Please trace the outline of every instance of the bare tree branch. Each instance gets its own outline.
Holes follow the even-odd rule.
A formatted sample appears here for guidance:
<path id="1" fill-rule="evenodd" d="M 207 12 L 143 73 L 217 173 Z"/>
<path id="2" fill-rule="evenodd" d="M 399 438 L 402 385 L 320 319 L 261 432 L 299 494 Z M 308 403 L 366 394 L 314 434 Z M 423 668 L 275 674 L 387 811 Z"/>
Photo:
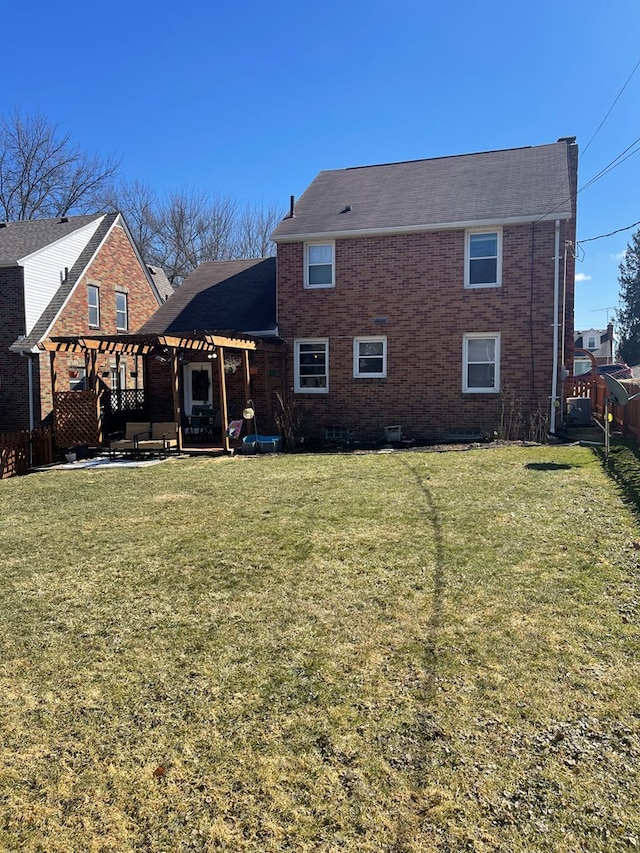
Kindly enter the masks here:
<path id="1" fill-rule="evenodd" d="M 68 134 L 63 134 L 41 114 L 24 117 L 17 109 L 10 115 L 0 119 L 0 216 L 9 221 L 51 217 L 92 212 L 103 207 L 118 167 L 117 161 L 89 155 L 73 144 Z"/>

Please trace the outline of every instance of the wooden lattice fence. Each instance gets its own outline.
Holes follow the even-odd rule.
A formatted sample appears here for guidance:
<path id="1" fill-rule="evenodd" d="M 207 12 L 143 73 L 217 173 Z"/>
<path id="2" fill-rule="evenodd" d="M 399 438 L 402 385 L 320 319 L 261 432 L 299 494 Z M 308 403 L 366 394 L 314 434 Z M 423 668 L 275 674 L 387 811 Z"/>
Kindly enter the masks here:
<path id="1" fill-rule="evenodd" d="M 32 431 L 23 430 L 7 433 L 0 433 L 0 479 L 26 474 L 30 468 L 48 464 L 53 461 L 52 434 L 51 429 L 47 427 L 42 427 Z"/>
<path id="2" fill-rule="evenodd" d="M 59 392 L 55 394 L 54 407 L 54 435 L 56 448 L 67 448 L 83 445 L 94 447 L 100 446 L 102 442 L 102 429 L 100 409 L 100 401 L 93 390 L 79 391 Z"/>

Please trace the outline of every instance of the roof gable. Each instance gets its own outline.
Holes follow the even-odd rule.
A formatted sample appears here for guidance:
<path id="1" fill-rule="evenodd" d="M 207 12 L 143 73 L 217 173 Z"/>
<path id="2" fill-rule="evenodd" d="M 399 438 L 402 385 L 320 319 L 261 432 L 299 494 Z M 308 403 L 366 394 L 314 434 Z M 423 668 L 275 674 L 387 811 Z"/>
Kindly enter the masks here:
<path id="1" fill-rule="evenodd" d="M 0 265 L 14 265 L 40 250 L 68 236 L 74 232 L 102 218 L 105 213 L 88 215 L 38 220 L 25 220 L 0 224 Z"/>
<path id="2" fill-rule="evenodd" d="M 275 230 L 272 240 L 301 239 L 310 235 L 340 235 L 450 227 L 492 222 L 527 221 L 543 218 L 568 218 L 572 215 L 571 192 L 566 141 L 546 145 L 321 172 L 302 195 L 295 207 L 295 216 L 284 219 Z"/>

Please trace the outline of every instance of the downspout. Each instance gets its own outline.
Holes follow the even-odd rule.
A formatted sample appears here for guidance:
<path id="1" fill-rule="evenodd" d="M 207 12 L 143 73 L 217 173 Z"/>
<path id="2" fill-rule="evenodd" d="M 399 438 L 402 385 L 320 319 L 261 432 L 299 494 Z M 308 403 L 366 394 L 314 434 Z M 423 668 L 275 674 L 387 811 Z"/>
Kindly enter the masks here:
<path id="1" fill-rule="evenodd" d="M 550 434 L 555 436 L 556 430 L 556 416 L 558 405 L 558 356 L 559 334 L 558 320 L 559 304 L 560 254 L 560 220 L 557 219 L 555 223 L 555 241 L 554 274 L 553 339 L 553 365 L 550 418 Z"/>

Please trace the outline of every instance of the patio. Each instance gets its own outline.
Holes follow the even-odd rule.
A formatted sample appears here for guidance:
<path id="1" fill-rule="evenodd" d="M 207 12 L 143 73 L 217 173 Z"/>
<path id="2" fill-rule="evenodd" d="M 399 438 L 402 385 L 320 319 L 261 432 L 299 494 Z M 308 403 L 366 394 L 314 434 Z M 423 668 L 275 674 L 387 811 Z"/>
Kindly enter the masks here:
<path id="1" fill-rule="evenodd" d="M 56 446 L 60 449 L 83 445 L 96 449 L 105 447 L 110 433 L 125 427 L 127 421 L 174 422 L 178 425 L 178 449 L 191 454 L 233 453 L 238 443 L 228 435 L 229 422 L 237 417 L 249 400 L 256 400 L 262 423 L 273 429 L 273 393 L 284 386 L 284 356 L 282 344 L 278 339 L 263 339 L 226 333 L 194 332 L 182 335 L 134 334 L 89 337 L 65 336 L 52 338 L 44 342 L 43 349 L 49 352 L 54 404 L 54 432 Z M 82 390 L 62 391 L 57 356 L 67 352 L 84 358 L 86 373 L 86 388 Z M 135 373 L 135 389 L 122 388 L 121 358 L 134 358 L 143 368 Z M 98 375 L 97 365 L 99 357 L 106 355 L 113 360 L 114 388 L 109 389 Z M 210 412 L 205 429 L 202 409 Z"/>

